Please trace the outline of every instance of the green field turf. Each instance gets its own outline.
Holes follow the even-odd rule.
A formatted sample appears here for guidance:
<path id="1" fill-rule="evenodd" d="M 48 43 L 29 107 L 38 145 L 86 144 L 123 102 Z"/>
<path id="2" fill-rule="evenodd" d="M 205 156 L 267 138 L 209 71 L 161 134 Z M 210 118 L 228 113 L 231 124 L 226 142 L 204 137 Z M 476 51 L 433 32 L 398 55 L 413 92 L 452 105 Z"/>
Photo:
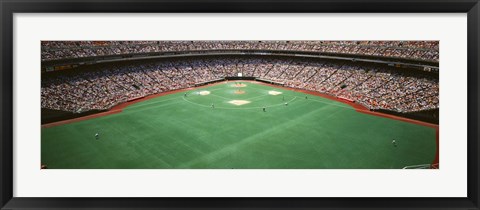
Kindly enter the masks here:
<path id="1" fill-rule="evenodd" d="M 244 82 L 247 86 L 240 88 L 232 87 L 233 82 L 187 90 L 187 96 L 182 92 L 155 98 L 128 106 L 121 113 L 48 128 L 42 128 L 41 147 L 41 161 L 51 169 L 126 169 L 199 168 L 210 169 L 214 168 L 227 169 L 235 168 L 258 169 L 286 169 L 401 168 L 405 166 L 430 163 L 435 159 L 436 145 L 435 129 L 428 127 L 357 112 L 351 107 L 342 103 L 311 95 L 306 99 L 306 94 L 254 83 Z M 233 100 L 245 100 L 251 102 L 244 105 L 234 105 L 228 102 Z M 199 95 L 199 91 L 210 91 L 209 95 Z M 270 95 L 269 91 L 281 92 L 281 95 Z M 94 136 L 97 132 L 101 135 L 97 141 Z M 396 139 L 397 146 L 392 146 L 392 139 Z M 239 90 L 244 90 L 245 94 L 235 94 Z M 266 113 L 261 109 L 266 106 Z"/>

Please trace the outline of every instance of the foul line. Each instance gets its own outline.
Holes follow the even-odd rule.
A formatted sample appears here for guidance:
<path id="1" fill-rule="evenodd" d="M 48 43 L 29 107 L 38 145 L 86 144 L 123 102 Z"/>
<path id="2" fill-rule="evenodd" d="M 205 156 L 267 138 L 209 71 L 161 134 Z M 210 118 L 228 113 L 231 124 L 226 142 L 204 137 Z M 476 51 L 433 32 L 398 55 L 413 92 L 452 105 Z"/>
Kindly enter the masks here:
<path id="1" fill-rule="evenodd" d="M 280 104 L 276 104 L 268 106 L 256 107 L 238 108 L 219 107 L 211 108 L 213 109 L 221 109 L 238 110 L 257 109 L 260 109 L 264 107 L 267 108 L 279 106 L 285 105 L 282 103 Z M 212 107 L 210 106 L 193 102 L 188 100 L 184 97 L 183 96 L 183 100 L 189 103 L 200 106 L 210 108 Z M 286 103 L 289 103 L 295 100 L 297 98 L 296 96 L 291 100 Z"/>
<path id="2" fill-rule="evenodd" d="M 210 95 L 211 95 L 222 98 L 228 100 L 234 100 L 232 99 L 221 96 L 211 93 Z"/>
<path id="3" fill-rule="evenodd" d="M 354 108 L 347 106 L 343 106 L 336 104 L 332 103 L 328 103 L 326 102 L 313 99 L 306 99 L 309 100 L 314 101 L 325 104 L 330 105 L 336 106 L 339 107 L 348 109 L 352 110 L 356 110 Z M 267 89 L 263 89 L 252 87 L 250 88 L 252 88 L 260 90 L 267 91 Z M 288 94 L 284 94 L 284 95 L 291 96 L 293 95 Z M 313 96 L 309 94 L 307 94 L 310 96 Z M 296 97 L 295 95 L 294 97 Z"/>
<path id="4" fill-rule="evenodd" d="M 149 107 L 142 109 L 137 109 L 129 110 L 128 113 L 136 113 L 136 112 L 148 110 L 164 106 L 172 105 L 173 104 L 179 103 L 182 101 L 177 101 L 177 102 L 165 104 L 160 105 L 156 106 Z"/>
<path id="5" fill-rule="evenodd" d="M 336 106 L 339 107 L 348 109 L 352 110 L 356 110 L 355 109 L 351 107 L 338 105 L 333 103 L 328 103 L 321 101 L 320 101 L 313 99 L 307 99 L 305 100 L 310 100 L 325 104 L 330 105 Z"/>
<path id="6" fill-rule="evenodd" d="M 266 95 L 262 95 L 258 96 L 245 99 L 241 99 L 244 100 L 251 100 L 256 98 L 265 97 L 263 96 L 268 96 L 268 94 L 264 94 Z"/>
<path id="7" fill-rule="evenodd" d="M 163 102 L 172 100 L 177 99 L 179 98 L 177 97 L 175 97 L 173 98 L 160 101 L 153 102 L 149 103 L 142 104 L 129 106 L 125 108 L 125 110 L 129 109 L 133 109 L 144 106 L 149 105 L 155 104 Z"/>

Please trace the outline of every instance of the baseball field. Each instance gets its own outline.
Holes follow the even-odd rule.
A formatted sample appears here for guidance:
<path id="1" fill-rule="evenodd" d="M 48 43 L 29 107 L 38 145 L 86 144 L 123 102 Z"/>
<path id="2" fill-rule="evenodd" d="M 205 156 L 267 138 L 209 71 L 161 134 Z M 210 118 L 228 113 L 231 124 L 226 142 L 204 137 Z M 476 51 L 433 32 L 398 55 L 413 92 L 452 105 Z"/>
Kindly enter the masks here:
<path id="1" fill-rule="evenodd" d="M 138 102 L 124 108 L 121 112 L 105 116 L 51 126 L 43 126 L 41 134 L 41 164 L 46 164 L 49 169 L 300 169 L 399 169 L 407 166 L 432 163 L 436 156 L 437 146 L 436 131 L 434 127 L 358 112 L 350 105 L 322 97 L 248 81 L 219 83 L 214 85 L 190 89 Z"/>

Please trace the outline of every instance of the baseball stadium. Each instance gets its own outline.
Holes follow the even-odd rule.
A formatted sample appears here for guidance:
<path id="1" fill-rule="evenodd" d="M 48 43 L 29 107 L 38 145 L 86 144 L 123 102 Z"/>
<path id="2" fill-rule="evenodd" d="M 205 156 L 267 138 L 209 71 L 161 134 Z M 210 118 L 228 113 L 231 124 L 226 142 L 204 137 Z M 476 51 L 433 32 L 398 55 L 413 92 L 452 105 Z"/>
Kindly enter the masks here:
<path id="1" fill-rule="evenodd" d="M 305 169 L 439 169 L 439 41 L 285 41 L 249 40 L 245 41 L 41 41 L 41 48 L 41 169 Z"/>

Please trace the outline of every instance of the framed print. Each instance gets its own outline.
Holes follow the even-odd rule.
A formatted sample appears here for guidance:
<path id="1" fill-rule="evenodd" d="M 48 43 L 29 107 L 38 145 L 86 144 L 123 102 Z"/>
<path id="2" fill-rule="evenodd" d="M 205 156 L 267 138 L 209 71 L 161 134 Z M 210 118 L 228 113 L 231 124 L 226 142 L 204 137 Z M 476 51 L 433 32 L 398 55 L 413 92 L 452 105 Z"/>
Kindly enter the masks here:
<path id="1" fill-rule="evenodd" d="M 2 1 L 2 71 L 1 209 L 97 208 L 160 209 L 183 208 L 261 209 L 278 208 L 334 208 L 345 209 L 368 208 L 478 209 L 478 1 L 430 1 L 394 2 L 350 1 L 328 2 L 319 0 L 302 2 L 284 1 L 227 2 L 215 1 L 96 1 L 92 2 L 34 1 Z"/>

